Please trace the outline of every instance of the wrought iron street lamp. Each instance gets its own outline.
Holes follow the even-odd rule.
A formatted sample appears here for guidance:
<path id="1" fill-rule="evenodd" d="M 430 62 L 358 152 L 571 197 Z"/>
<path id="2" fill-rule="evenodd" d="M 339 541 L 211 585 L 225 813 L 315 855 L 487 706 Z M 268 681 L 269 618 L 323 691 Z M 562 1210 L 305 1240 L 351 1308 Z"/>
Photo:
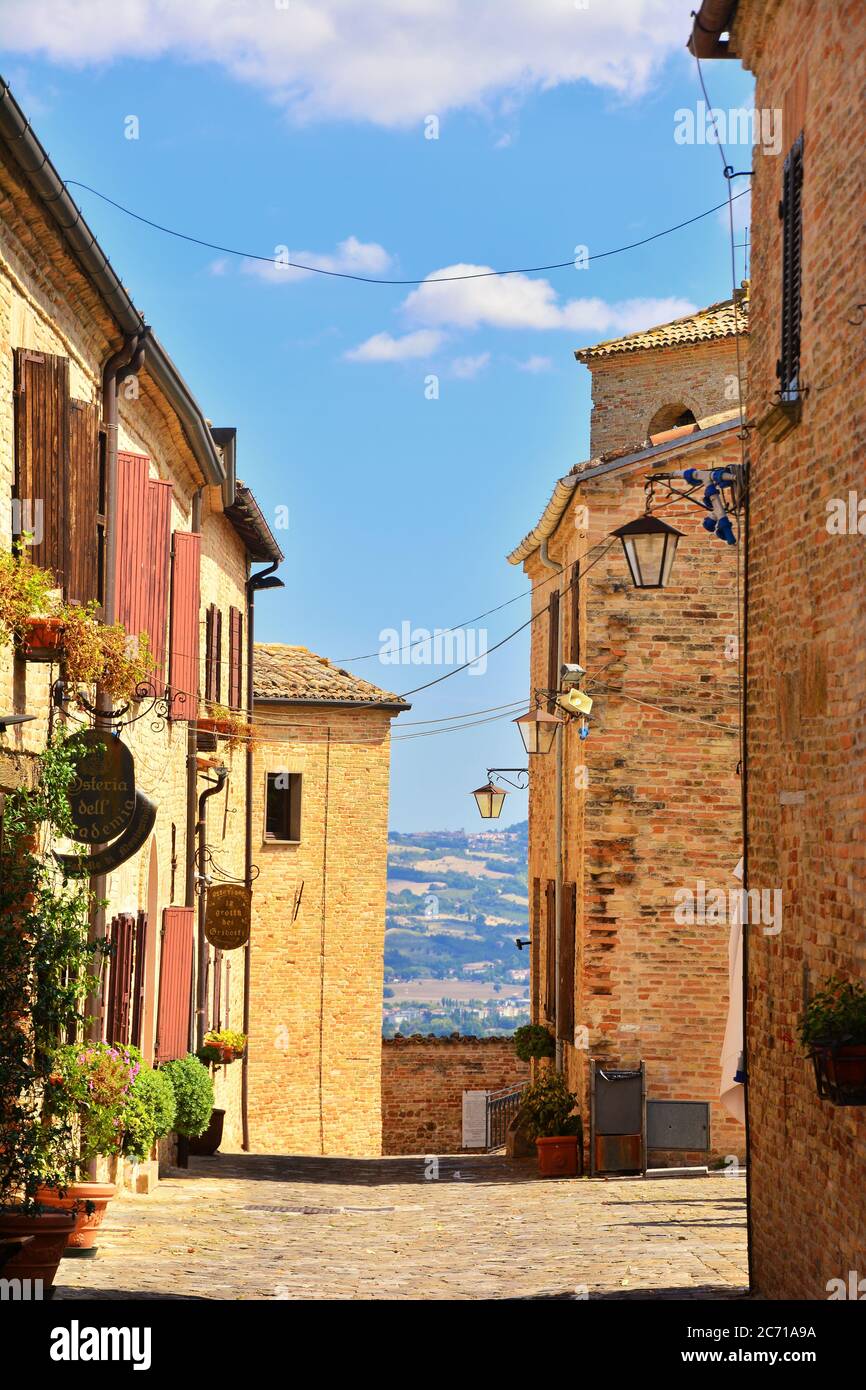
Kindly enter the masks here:
<path id="1" fill-rule="evenodd" d="M 679 539 L 684 534 L 648 512 L 638 519 L 614 530 L 612 534 L 620 538 L 634 585 L 640 589 L 656 589 L 665 587 L 668 583 Z"/>
<path id="2" fill-rule="evenodd" d="M 517 774 L 520 780 L 512 781 L 507 776 L 503 779 L 518 790 L 526 790 L 528 786 L 528 768 L 487 768 L 488 783 L 472 792 L 482 818 L 497 818 L 501 815 L 507 790 L 493 782 L 493 774 L 512 773 Z"/>
<path id="3" fill-rule="evenodd" d="M 546 754 L 550 751 L 558 728 L 563 724 L 563 720 L 536 707 L 513 721 L 517 726 L 528 755 Z"/>

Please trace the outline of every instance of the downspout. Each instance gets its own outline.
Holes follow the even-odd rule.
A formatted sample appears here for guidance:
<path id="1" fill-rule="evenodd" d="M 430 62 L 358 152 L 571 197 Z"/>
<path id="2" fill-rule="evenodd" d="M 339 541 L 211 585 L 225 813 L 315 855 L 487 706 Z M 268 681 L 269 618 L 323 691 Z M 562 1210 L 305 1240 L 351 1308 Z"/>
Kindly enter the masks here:
<path id="1" fill-rule="evenodd" d="M 246 692 L 247 719 L 252 724 L 254 700 L 254 618 L 255 591 L 260 588 L 283 587 L 282 581 L 272 577 L 280 562 L 276 559 L 264 569 L 249 577 L 246 586 L 247 685 Z M 248 889 L 252 890 L 253 844 L 253 798 L 254 758 L 252 742 L 248 739 L 246 751 L 245 879 Z M 250 1146 L 249 1123 L 249 1074 L 248 1067 L 249 1043 L 243 1051 L 241 1081 L 242 1150 L 248 1153 Z M 244 949 L 243 1018 L 242 1030 L 249 1038 L 251 989 L 251 939 L 248 940 Z"/>
<path id="2" fill-rule="evenodd" d="M 196 718 L 187 720 L 186 805 L 185 855 L 185 888 L 184 903 L 187 908 L 194 908 L 196 883 L 195 872 L 197 815 L 196 810 L 197 775 L 197 710 Z M 202 487 L 193 493 L 191 511 L 191 533 L 201 534 L 202 504 Z M 196 998 L 195 974 L 191 971 L 188 1043 L 189 1051 L 193 1051 L 194 1041 Z"/>
<path id="3" fill-rule="evenodd" d="M 555 978 L 554 1001 L 555 1049 L 555 1066 L 557 1072 L 562 1072 L 563 1060 L 562 1040 L 559 1036 L 559 1010 L 562 888 L 563 873 L 562 836 L 563 806 L 563 736 L 564 724 L 559 724 L 555 734 L 555 774 L 556 782 L 554 839 L 555 845 Z M 550 559 L 547 538 L 539 545 L 539 559 L 546 568 L 557 573 L 562 574 L 562 567 Z M 558 609 L 557 652 L 557 677 L 562 661 L 562 607 L 560 602 Z"/>
<path id="4" fill-rule="evenodd" d="M 203 1047 L 207 1003 L 207 971 L 208 945 L 205 933 L 206 896 L 205 885 L 202 880 L 198 901 L 197 979 L 196 1038 L 197 1048 Z M 206 779 L 210 785 L 200 795 L 198 801 L 198 820 L 197 824 L 199 871 L 203 881 L 204 877 L 206 838 L 206 801 L 223 790 L 228 777 L 228 770 L 224 765 L 215 769 L 215 777 Z"/>
<path id="5" fill-rule="evenodd" d="M 116 578 L 115 574 L 116 544 L 115 517 L 116 513 L 117 433 L 117 386 L 124 377 L 141 365 L 144 355 L 143 334 L 136 333 L 129 336 L 118 350 L 108 358 L 103 368 L 101 405 L 103 427 L 105 435 L 104 462 L 104 483 L 105 533 L 102 618 L 109 625 L 115 621 L 116 599 Z M 89 886 L 95 906 L 92 910 L 89 931 L 89 942 L 104 941 L 106 934 L 106 920 L 107 874 L 91 876 Z M 100 996 L 98 991 L 89 997 L 86 1010 L 90 1018 L 89 1034 L 92 1041 L 101 1039 L 102 1027 Z M 97 686 L 95 727 L 110 730 L 112 702 L 101 689 Z M 94 853 L 102 846 L 94 846 Z"/>

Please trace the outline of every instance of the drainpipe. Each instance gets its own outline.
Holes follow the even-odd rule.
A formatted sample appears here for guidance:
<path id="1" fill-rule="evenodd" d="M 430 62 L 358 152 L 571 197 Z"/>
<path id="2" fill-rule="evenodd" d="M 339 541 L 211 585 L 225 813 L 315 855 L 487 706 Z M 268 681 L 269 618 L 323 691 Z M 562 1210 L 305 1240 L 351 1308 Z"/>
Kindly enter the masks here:
<path id="1" fill-rule="evenodd" d="M 564 724 L 559 724 L 555 734 L 555 774 L 556 782 L 554 838 L 555 844 L 555 960 L 554 1019 L 556 1037 L 555 1042 L 555 1065 L 557 1073 L 563 1071 L 563 1050 L 562 1041 L 558 1035 L 559 1025 L 560 956 L 561 950 L 561 918 L 563 867 L 562 840 L 563 805 L 563 738 Z M 540 543 L 539 556 L 542 564 L 551 571 L 561 574 L 563 567 L 550 559 L 547 538 Z M 557 674 L 562 664 L 562 607 L 561 602 L 558 609 L 557 654 Z"/>
<path id="2" fill-rule="evenodd" d="M 254 700 L 254 616 L 255 594 L 258 589 L 284 587 L 283 581 L 273 575 L 280 562 L 276 559 L 264 569 L 249 577 L 246 584 L 247 685 L 246 692 L 247 719 L 252 723 Z M 253 798 L 254 758 L 252 742 L 248 739 L 246 752 L 245 879 L 248 889 L 252 889 L 253 846 Z M 249 1043 L 243 1052 L 241 1080 L 242 1150 L 248 1152 L 250 1147 L 249 1124 L 249 1078 L 248 1067 Z M 244 949 L 243 1016 L 242 1031 L 249 1037 L 250 1023 L 251 975 L 251 941 L 248 940 Z"/>
<path id="3" fill-rule="evenodd" d="M 116 536 L 117 406 L 117 389 L 119 382 L 143 364 L 145 331 L 128 336 L 124 343 L 104 364 L 102 379 L 102 421 L 105 433 L 104 470 L 105 540 L 103 584 L 103 621 L 108 624 L 114 623 L 116 604 L 116 581 L 115 576 Z M 107 875 L 99 874 L 90 878 L 90 890 L 96 905 L 92 911 L 89 932 L 90 943 L 106 939 L 106 917 Z M 88 999 L 86 1011 L 91 1020 L 88 1031 L 91 1039 L 97 1041 L 101 1038 L 102 1026 L 100 996 L 98 992 Z M 111 699 L 97 686 L 95 726 L 99 728 L 110 728 Z M 101 847 L 94 845 L 94 852 Z"/>
<path id="4" fill-rule="evenodd" d="M 186 798 L 185 857 L 185 887 L 184 902 L 186 907 L 191 908 L 195 906 L 196 870 L 195 866 L 197 814 L 196 799 L 198 769 L 196 760 L 197 748 L 197 716 L 187 720 Z M 191 969 L 190 982 L 188 1048 L 191 1053 L 194 1049 L 196 1004 L 196 980 L 195 971 Z M 193 493 L 191 511 L 191 533 L 201 534 L 202 504 L 203 489 L 199 488 Z"/>
<path id="5" fill-rule="evenodd" d="M 197 980 L 196 1039 L 199 1048 L 203 1045 L 207 1004 L 207 970 L 208 946 L 205 933 L 206 891 L 202 882 L 198 903 Z M 204 879 L 206 837 L 206 801 L 223 790 L 228 777 L 228 770 L 224 765 L 215 769 L 215 778 L 206 778 L 210 786 L 200 794 L 198 801 L 198 821 L 197 825 L 200 873 Z"/>
<path id="6" fill-rule="evenodd" d="M 704 0 L 694 18 L 693 30 L 687 45 L 688 49 L 699 59 L 734 58 L 729 42 L 721 39 L 722 33 L 729 32 L 737 7 L 736 0 Z"/>

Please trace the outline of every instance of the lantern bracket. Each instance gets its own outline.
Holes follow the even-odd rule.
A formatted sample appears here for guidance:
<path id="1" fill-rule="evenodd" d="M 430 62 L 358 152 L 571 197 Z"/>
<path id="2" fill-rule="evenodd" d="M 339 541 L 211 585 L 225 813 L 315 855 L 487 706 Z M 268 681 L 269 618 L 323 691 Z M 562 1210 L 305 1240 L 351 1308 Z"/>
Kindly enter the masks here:
<path id="1" fill-rule="evenodd" d="M 528 789 L 529 781 L 528 768 L 504 768 L 495 767 L 486 769 L 488 778 L 491 782 L 495 773 L 498 776 L 504 781 L 516 789 L 523 790 Z M 502 775 L 507 773 L 511 773 L 516 774 L 518 778 L 523 780 L 512 781 L 509 777 Z"/>

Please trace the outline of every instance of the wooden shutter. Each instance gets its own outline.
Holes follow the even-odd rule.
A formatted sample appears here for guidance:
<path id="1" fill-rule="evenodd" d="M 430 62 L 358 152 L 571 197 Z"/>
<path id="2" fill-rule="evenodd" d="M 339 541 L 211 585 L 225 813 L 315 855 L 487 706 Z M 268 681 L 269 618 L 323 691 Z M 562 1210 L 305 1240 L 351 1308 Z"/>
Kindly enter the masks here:
<path id="1" fill-rule="evenodd" d="M 239 609 L 231 607 L 229 611 L 229 681 L 228 704 L 233 709 L 240 709 L 243 704 L 242 666 L 243 617 Z"/>
<path id="2" fill-rule="evenodd" d="M 28 551 L 35 564 L 54 571 L 58 585 L 65 586 L 67 557 L 67 519 L 68 395 L 69 365 L 66 357 L 15 349 L 15 496 L 20 504 L 18 527 L 39 536 L 39 541 Z"/>
<path id="3" fill-rule="evenodd" d="M 220 703 L 221 699 L 222 683 L 222 614 L 215 604 L 211 604 L 206 611 L 205 626 L 205 698 L 209 701 Z"/>
<path id="4" fill-rule="evenodd" d="M 540 946 L 542 930 L 541 897 L 541 880 L 536 876 L 533 880 L 530 925 L 530 1018 L 532 1022 L 538 1022 L 540 1018 L 540 971 L 541 953 Z"/>
<path id="5" fill-rule="evenodd" d="M 573 566 L 570 592 L 571 606 L 570 637 L 570 662 L 580 665 L 581 653 L 580 608 L 580 565 L 577 561 Z"/>
<path id="6" fill-rule="evenodd" d="M 800 371 L 800 337 L 802 269 L 802 193 L 803 171 L 803 136 L 801 133 L 786 158 L 783 169 L 783 193 L 779 208 L 779 215 L 782 221 L 781 351 L 777 369 L 783 399 L 798 392 Z"/>
<path id="7" fill-rule="evenodd" d="M 576 914 L 577 896 L 575 883 L 563 883 L 560 928 L 560 953 L 559 988 L 557 1018 L 557 1037 L 573 1044 L 574 1040 L 574 1013 Z"/>
<path id="8" fill-rule="evenodd" d="M 140 910 L 135 925 L 134 948 L 134 969 L 132 985 L 132 1015 L 129 1041 L 139 1049 L 142 1045 L 142 1026 L 144 1007 L 144 994 L 146 985 L 145 970 L 148 928 L 148 915 Z"/>
<path id="9" fill-rule="evenodd" d="M 172 487 L 170 483 L 149 478 L 149 458 L 139 454 L 119 453 L 117 471 L 116 618 L 131 635 L 147 632 L 155 659 L 154 679 L 159 684 L 164 673 Z"/>
<path id="10" fill-rule="evenodd" d="M 199 670 L 200 546 L 202 537 L 197 533 L 175 531 L 173 535 L 172 554 L 171 603 L 169 668 L 169 684 L 172 692 L 171 715 L 172 719 L 196 719 L 198 708 Z"/>
<path id="11" fill-rule="evenodd" d="M 551 593 L 548 608 L 549 613 L 548 628 L 548 664 L 547 685 L 550 690 L 558 690 L 559 682 L 559 632 L 560 596 L 558 588 Z M 555 697 L 550 696 L 548 700 L 548 712 L 553 712 L 556 707 Z"/>
<path id="12" fill-rule="evenodd" d="M 135 920 L 131 914 L 121 913 L 114 917 L 110 926 L 110 943 L 111 951 L 105 1029 L 105 1042 L 117 1044 L 127 1044 L 131 1040 L 129 1035 L 132 998 L 132 973 Z"/>
<path id="13" fill-rule="evenodd" d="M 546 886 L 546 931 L 545 954 L 545 1014 L 548 1019 L 553 1019 L 555 1014 L 556 992 L 556 888 L 554 880 L 548 880 Z"/>
<path id="14" fill-rule="evenodd" d="M 68 601 L 84 604 L 101 598 L 100 553 L 100 497 L 99 414 L 96 404 L 71 399 L 68 403 L 68 463 L 66 483 L 65 595 Z"/>
<path id="15" fill-rule="evenodd" d="M 222 701 L 222 611 L 216 608 L 214 622 L 214 698 L 218 703 Z"/>
<path id="16" fill-rule="evenodd" d="M 221 994 L 222 972 L 222 952 L 217 949 L 214 954 L 213 969 L 213 994 L 212 1017 L 212 1026 L 218 1030 L 222 1028 L 221 1017 Z"/>
<path id="17" fill-rule="evenodd" d="M 194 909 L 190 907 L 164 908 L 163 919 L 155 1055 L 160 1062 L 184 1056 L 188 1050 L 193 953 Z"/>

